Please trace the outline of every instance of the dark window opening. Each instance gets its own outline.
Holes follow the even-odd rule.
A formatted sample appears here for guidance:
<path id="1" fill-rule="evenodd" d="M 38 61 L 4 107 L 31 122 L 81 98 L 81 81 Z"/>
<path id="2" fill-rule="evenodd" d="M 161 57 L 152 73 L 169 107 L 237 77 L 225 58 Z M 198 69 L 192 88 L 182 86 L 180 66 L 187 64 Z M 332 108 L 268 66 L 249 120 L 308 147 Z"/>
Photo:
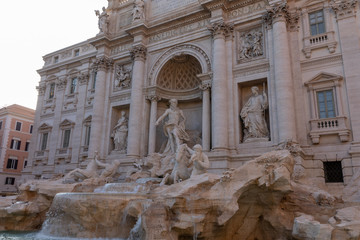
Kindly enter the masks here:
<path id="1" fill-rule="evenodd" d="M 334 162 L 323 162 L 325 178 L 325 182 L 329 183 L 336 182 L 343 182 L 343 177 L 341 161 L 336 161 Z"/>

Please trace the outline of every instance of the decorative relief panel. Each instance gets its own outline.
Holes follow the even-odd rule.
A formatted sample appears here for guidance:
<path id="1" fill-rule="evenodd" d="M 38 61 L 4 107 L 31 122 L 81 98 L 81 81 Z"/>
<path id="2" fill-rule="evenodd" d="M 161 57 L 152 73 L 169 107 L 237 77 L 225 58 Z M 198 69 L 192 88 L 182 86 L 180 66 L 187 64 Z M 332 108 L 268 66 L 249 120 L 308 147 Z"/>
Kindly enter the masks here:
<path id="1" fill-rule="evenodd" d="M 261 27 L 258 28 L 246 31 L 238 32 L 238 42 L 237 47 L 238 45 L 237 57 L 238 61 L 244 62 L 246 61 L 250 61 L 264 56 L 264 36 L 263 31 Z"/>
<path id="2" fill-rule="evenodd" d="M 118 90 L 125 89 L 129 88 L 131 85 L 131 72 L 132 72 L 130 68 L 125 66 L 126 65 L 120 65 L 120 64 L 116 66 L 115 73 L 114 90 Z"/>

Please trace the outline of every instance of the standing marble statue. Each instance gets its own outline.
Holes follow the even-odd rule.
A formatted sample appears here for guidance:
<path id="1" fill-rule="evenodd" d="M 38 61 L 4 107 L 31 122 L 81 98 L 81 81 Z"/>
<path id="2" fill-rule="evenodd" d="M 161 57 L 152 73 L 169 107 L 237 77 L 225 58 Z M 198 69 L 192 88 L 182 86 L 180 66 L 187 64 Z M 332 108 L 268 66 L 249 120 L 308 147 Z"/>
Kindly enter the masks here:
<path id="1" fill-rule="evenodd" d="M 109 22 L 108 19 L 109 15 L 107 14 L 106 9 L 105 7 L 102 8 L 102 12 L 101 15 L 99 10 L 95 10 L 96 17 L 97 15 L 99 19 L 98 21 L 98 25 L 100 32 L 101 33 L 105 33 L 105 35 L 108 31 L 108 26 Z"/>
<path id="2" fill-rule="evenodd" d="M 125 111 L 121 111 L 121 116 L 117 123 L 113 129 L 112 133 L 111 137 L 112 136 L 116 151 L 125 152 L 127 147 L 127 143 L 128 127 L 128 119 L 127 119 Z"/>
<path id="3" fill-rule="evenodd" d="M 133 17 L 133 21 L 137 20 L 141 20 L 145 18 L 144 8 L 145 4 L 144 5 L 144 0 L 135 0 L 133 11 L 132 13 Z"/>
<path id="4" fill-rule="evenodd" d="M 160 122 L 167 117 L 167 120 L 164 125 L 164 132 L 168 139 L 167 144 L 163 153 L 172 153 L 172 154 L 176 153 L 178 146 L 184 142 L 190 140 L 188 135 L 185 130 L 185 123 L 186 119 L 181 109 L 180 110 L 177 106 L 178 103 L 176 99 L 169 100 L 170 106 L 158 119 L 154 125 L 159 125 Z"/>
<path id="5" fill-rule="evenodd" d="M 193 169 L 191 175 L 191 177 L 202 174 L 207 172 L 207 170 L 210 166 L 210 163 L 206 154 L 204 154 L 202 150 L 202 146 L 200 144 L 196 144 L 193 148 L 193 150 L 189 149 L 191 148 L 188 149 L 191 154 L 190 163 L 194 164 L 193 165 Z"/>
<path id="6" fill-rule="evenodd" d="M 251 87 L 252 95 L 243 107 L 241 111 L 240 115 L 243 120 L 245 128 L 244 135 L 245 133 L 244 140 L 245 142 L 255 140 L 268 140 L 269 134 L 264 114 L 265 108 L 267 110 L 268 104 L 267 96 L 264 90 L 262 95 L 259 95 L 259 88 L 255 86 Z"/>

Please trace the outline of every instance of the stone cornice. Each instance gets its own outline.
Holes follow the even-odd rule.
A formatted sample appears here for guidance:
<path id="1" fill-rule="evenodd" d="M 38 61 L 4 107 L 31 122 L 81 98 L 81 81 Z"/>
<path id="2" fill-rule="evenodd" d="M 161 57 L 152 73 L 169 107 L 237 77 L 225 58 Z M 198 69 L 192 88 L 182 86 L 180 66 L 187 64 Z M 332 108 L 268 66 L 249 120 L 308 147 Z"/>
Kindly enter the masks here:
<path id="1" fill-rule="evenodd" d="M 146 58 L 146 55 L 147 51 L 146 47 L 141 45 L 137 45 L 139 46 L 135 46 L 130 50 L 130 54 L 133 60 L 143 60 L 143 62 Z"/>
<path id="2" fill-rule="evenodd" d="M 218 9 L 221 9 L 219 8 L 226 10 L 228 7 L 228 1 L 226 0 L 199 0 L 199 2 L 202 6 L 210 11 Z"/>
<path id="3" fill-rule="evenodd" d="M 347 17 L 355 16 L 356 12 L 356 5 L 358 1 L 359 0 L 332 0 L 330 4 L 330 5 L 335 13 L 337 19 L 341 19 Z"/>

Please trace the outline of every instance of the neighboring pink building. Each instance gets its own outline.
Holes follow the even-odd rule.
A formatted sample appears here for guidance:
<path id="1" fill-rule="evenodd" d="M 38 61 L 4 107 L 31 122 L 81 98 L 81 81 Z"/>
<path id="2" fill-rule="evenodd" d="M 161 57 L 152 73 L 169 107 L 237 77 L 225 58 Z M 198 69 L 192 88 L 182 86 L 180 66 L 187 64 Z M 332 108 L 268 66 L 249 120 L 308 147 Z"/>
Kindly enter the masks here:
<path id="1" fill-rule="evenodd" d="M 1 108 L 0 111 L 0 193 L 3 194 L 14 192 L 16 191 L 18 183 L 21 177 L 21 172 L 26 167 L 31 136 L 33 130 L 33 126 L 35 110 L 14 104 L 10 106 Z"/>

